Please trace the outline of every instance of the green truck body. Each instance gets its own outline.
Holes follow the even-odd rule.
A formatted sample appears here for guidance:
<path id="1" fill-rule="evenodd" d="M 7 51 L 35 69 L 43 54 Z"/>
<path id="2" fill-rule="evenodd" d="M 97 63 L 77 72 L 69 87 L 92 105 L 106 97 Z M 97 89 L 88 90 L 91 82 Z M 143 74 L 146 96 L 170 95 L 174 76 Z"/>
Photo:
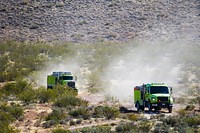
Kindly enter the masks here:
<path id="1" fill-rule="evenodd" d="M 140 86 L 135 86 L 134 89 L 134 100 L 135 106 L 137 109 L 137 111 L 146 109 L 144 108 L 147 107 L 148 107 L 149 111 L 152 111 L 152 109 L 159 110 L 161 110 L 161 108 L 167 108 L 169 111 L 170 114 L 172 111 L 173 103 L 172 92 L 172 88 L 167 86 L 166 84 L 162 83 L 152 83 L 150 84 L 144 84 Z"/>
<path id="2" fill-rule="evenodd" d="M 66 85 L 72 88 L 73 89 L 77 90 L 76 85 L 75 87 L 75 83 L 76 77 L 71 74 L 71 72 L 54 72 L 50 75 L 47 75 L 47 88 L 49 89 L 53 89 L 56 85 L 60 84 L 61 85 Z"/>

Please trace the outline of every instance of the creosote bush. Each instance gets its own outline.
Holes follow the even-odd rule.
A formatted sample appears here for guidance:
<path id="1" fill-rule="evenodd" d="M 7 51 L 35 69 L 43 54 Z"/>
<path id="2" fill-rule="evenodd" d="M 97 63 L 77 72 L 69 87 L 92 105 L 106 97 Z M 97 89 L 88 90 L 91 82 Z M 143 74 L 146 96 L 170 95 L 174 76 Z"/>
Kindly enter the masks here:
<path id="1" fill-rule="evenodd" d="M 82 107 L 77 109 L 76 109 L 69 112 L 69 115 L 75 118 L 81 118 L 86 119 L 90 118 L 91 114 L 91 111 L 90 113 L 89 109 Z"/>
<path id="2" fill-rule="evenodd" d="M 119 112 L 118 108 L 106 106 L 98 106 L 94 108 L 94 115 L 93 113 L 94 117 L 105 117 L 107 119 L 111 119 L 115 118 L 119 116 Z"/>
<path id="3" fill-rule="evenodd" d="M 49 120 L 53 121 L 58 124 L 60 122 L 58 121 L 62 121 L 61 120 L 66 118 L 66 114 L 64 113 L 65 112 L 59 109 L 55 109 L 49 114 L 48 115 L 46 118 L 46 121 L 51 121 Z"/>
<path id="4" fill-rule="evenodd" d="M 117 130 L 115 131 L 121 133 L 124 132 L 135 132 L 136 128 L 136 125 L 133 123 L 123 123 L 125 124 L 121 124 L 117 126 L 115 130 Z"/>
<path id="5" fill-rule="evenodd" d="M 16 95 L 18 95 L 25 90 L 29 88 L 31 88 L 31 86 L 26 80 L 21 79 L 19 80 L 15 81 L 17 82 L 9 82 L 4 85 L 1 89 L 0 91 L 3 92 L 1 93 L 7 96 L 12 95 L 10 94 L 18 96 Z"/>
<path id="6" fill-rule="evenodd" d="M 33 88 L 28 88 L 28 89 L 19 94 L 18 98 L 19 96 L 19 100 L 23 101 L 26 105 L 27 104 L 37 102 L 36 99 L 37 101 L 36 96 L 36 90 L 32 89 Z"/>
<path id="7" fill-rule="evenodd" d="M 55 101 L 54 106 L 61 107 L 76 106 L 87 106 L 88 105 L 88 101 L 84 100 L 82 100 L 82 99 L 67 95 L 63 95 Z"/>
<path id="8" fill-rule="evenodd" d="M 101 126 L 87 127 L 85 127 L 81 129 L 77 130 L 77 132 L 86 133 L 111 133 L 111 127 L 106 125 L 105 126 L 103 125 Z"/>
<path id="9" fill-rule="evenodd" d="M 12 81 L 20 77 L 28 76 L 31 72 L 41 70 L 45 63 L 46 62 L 52 58 L 55 58 L 59 56 L 63 55 L 67 53 L 67 55 L 72 55 L 75 53 L 70 47 L 69 43 L 60 44 L 59 46 L 55 45 L 51 45 L 44 43 L 38 43 L 32 44 L 28 43 L 16 42 L 12 41 L 9 41 L 5 42 L 0 42 L 1 49 L 0 50 L 0 67 L 1 65 L 0 72 L 0 82 L 3 81 Z"/>
<path id="10" fill-rule="evenodd" d="M 71 131 L 70 130 L 66 130 L 61 128 L 55 128 L 57 129 L 53 129 L 52 132 L 53 133 L 71 133 Z"/>
<path id="11" fill-rule="evenodd" d="M 52 100 L 53 100 L 52 96 L 53 98 L 53 90 L 48 90 L 44 87 L 41 87 L 37 89 L 39 90 L 36 91 L 36 96 L 40 104 L 41 103 L 46 103 L 51 101 Z"/>
<path id="12" fill-rule="evenodd" d="M 18 132 L 18 131 L 11 127 L 10 128 L 10 124 L 16 120 L 20 119 L 23 115 L 23 109 L 18 105 L 10 105 L 10 106 L 6 104 L 1 104 L 0 107 L 0 132 L 5 133 L 14 133 Z"/>

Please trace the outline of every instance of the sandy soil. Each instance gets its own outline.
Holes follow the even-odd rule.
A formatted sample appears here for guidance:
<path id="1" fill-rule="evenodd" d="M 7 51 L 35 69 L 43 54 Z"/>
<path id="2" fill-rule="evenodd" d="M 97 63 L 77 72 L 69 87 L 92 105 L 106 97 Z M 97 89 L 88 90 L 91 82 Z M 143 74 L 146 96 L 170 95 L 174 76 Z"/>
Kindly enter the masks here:
<path id="1" fill-rule="evenodd" d="M 32 104 L 34 105 L 29 105 L 25 110 L 25 114 L 23 120 L 19 121 L 16 121 L 12 126 L 16 127 L 22 133 L 28 133 L 26 132 L 33 133 L 37 132 L 40 133 L 47 133 L 51 131 L 52 129 L 53 128 L 48 128 L 46 129 L 42 127 L 42 119 L 46 116 L 52 111 L 51 106 L 50 104 Z M 82 123 L 74 126 L 70 126 L 62 125 L 61 127 L 65 129 L 72 130 L 79 129 L 84 127 L 88 127 L 100 125 L 109 124 L 117 124 L 125 120 L 120 119 L 110 120 L 100 119 L 97 121 L 91 119 L 91 120 L 80 122 Z M 104 100 L 104 96 L 100 94 L 93 94 L 85 93 L 81 93 L 81 94 L 77 96 L 87 100 L 88 100 L 90 105 L 98 105 L 105 104 Z M 164 109 L 159 112 L 154 112 L 154 111 L 150 113 L 149 114 L 148 109 L 145 109 L 145 112 L 142 113 L 144 117 L 149 118 L 149 120 L 152 115 L 162 114 L 169 115 L 176 115 L 178 110 L 182 108 L 185 108 L 186 105 L 174 104 L 173 111 L 173 113 L 168 113 L 168 110 L 164 110 Z M 124 104 L 124 106 L 127 110 L 128 113 L 137 113 L 136 110 L 131 103 L 122 103 L 122 107 Z"/>

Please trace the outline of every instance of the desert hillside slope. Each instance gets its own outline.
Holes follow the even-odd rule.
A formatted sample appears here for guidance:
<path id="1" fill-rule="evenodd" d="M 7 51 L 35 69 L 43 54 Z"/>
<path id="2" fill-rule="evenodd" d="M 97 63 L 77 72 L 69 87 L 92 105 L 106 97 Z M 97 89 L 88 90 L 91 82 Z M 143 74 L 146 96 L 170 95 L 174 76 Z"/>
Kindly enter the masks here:
<path id="1" fill-rule="evenodd" d="M 125 42 L 138 37 L 154 38 L 159 36 L 164 37 L 169 37 L 190 36 L 193 40 L 199 39 L 200 19 L 200 4 L 199 0 L 17 0 L 8 0 L 4 1 L 0 1 L 0 40 L 34 41 L 58 41 L 81 42 L 88 42 L 103 41 L 107 40 Z"/>

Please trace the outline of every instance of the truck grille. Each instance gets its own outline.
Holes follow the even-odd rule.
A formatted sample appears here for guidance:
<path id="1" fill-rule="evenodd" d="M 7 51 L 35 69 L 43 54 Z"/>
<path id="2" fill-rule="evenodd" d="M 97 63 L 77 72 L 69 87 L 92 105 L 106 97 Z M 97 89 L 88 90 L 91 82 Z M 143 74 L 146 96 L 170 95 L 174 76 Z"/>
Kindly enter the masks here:
<path id="1" fill-rule="evenodd" d="M 158 101 L 163 102 L 168 102 L 168 97 L 158 97 Z"/>
<path id="2" fill-rule="evenodd" d="M 67 83 L 69 87 L 75 88 L 75 82 L 72 81 Z"/>

